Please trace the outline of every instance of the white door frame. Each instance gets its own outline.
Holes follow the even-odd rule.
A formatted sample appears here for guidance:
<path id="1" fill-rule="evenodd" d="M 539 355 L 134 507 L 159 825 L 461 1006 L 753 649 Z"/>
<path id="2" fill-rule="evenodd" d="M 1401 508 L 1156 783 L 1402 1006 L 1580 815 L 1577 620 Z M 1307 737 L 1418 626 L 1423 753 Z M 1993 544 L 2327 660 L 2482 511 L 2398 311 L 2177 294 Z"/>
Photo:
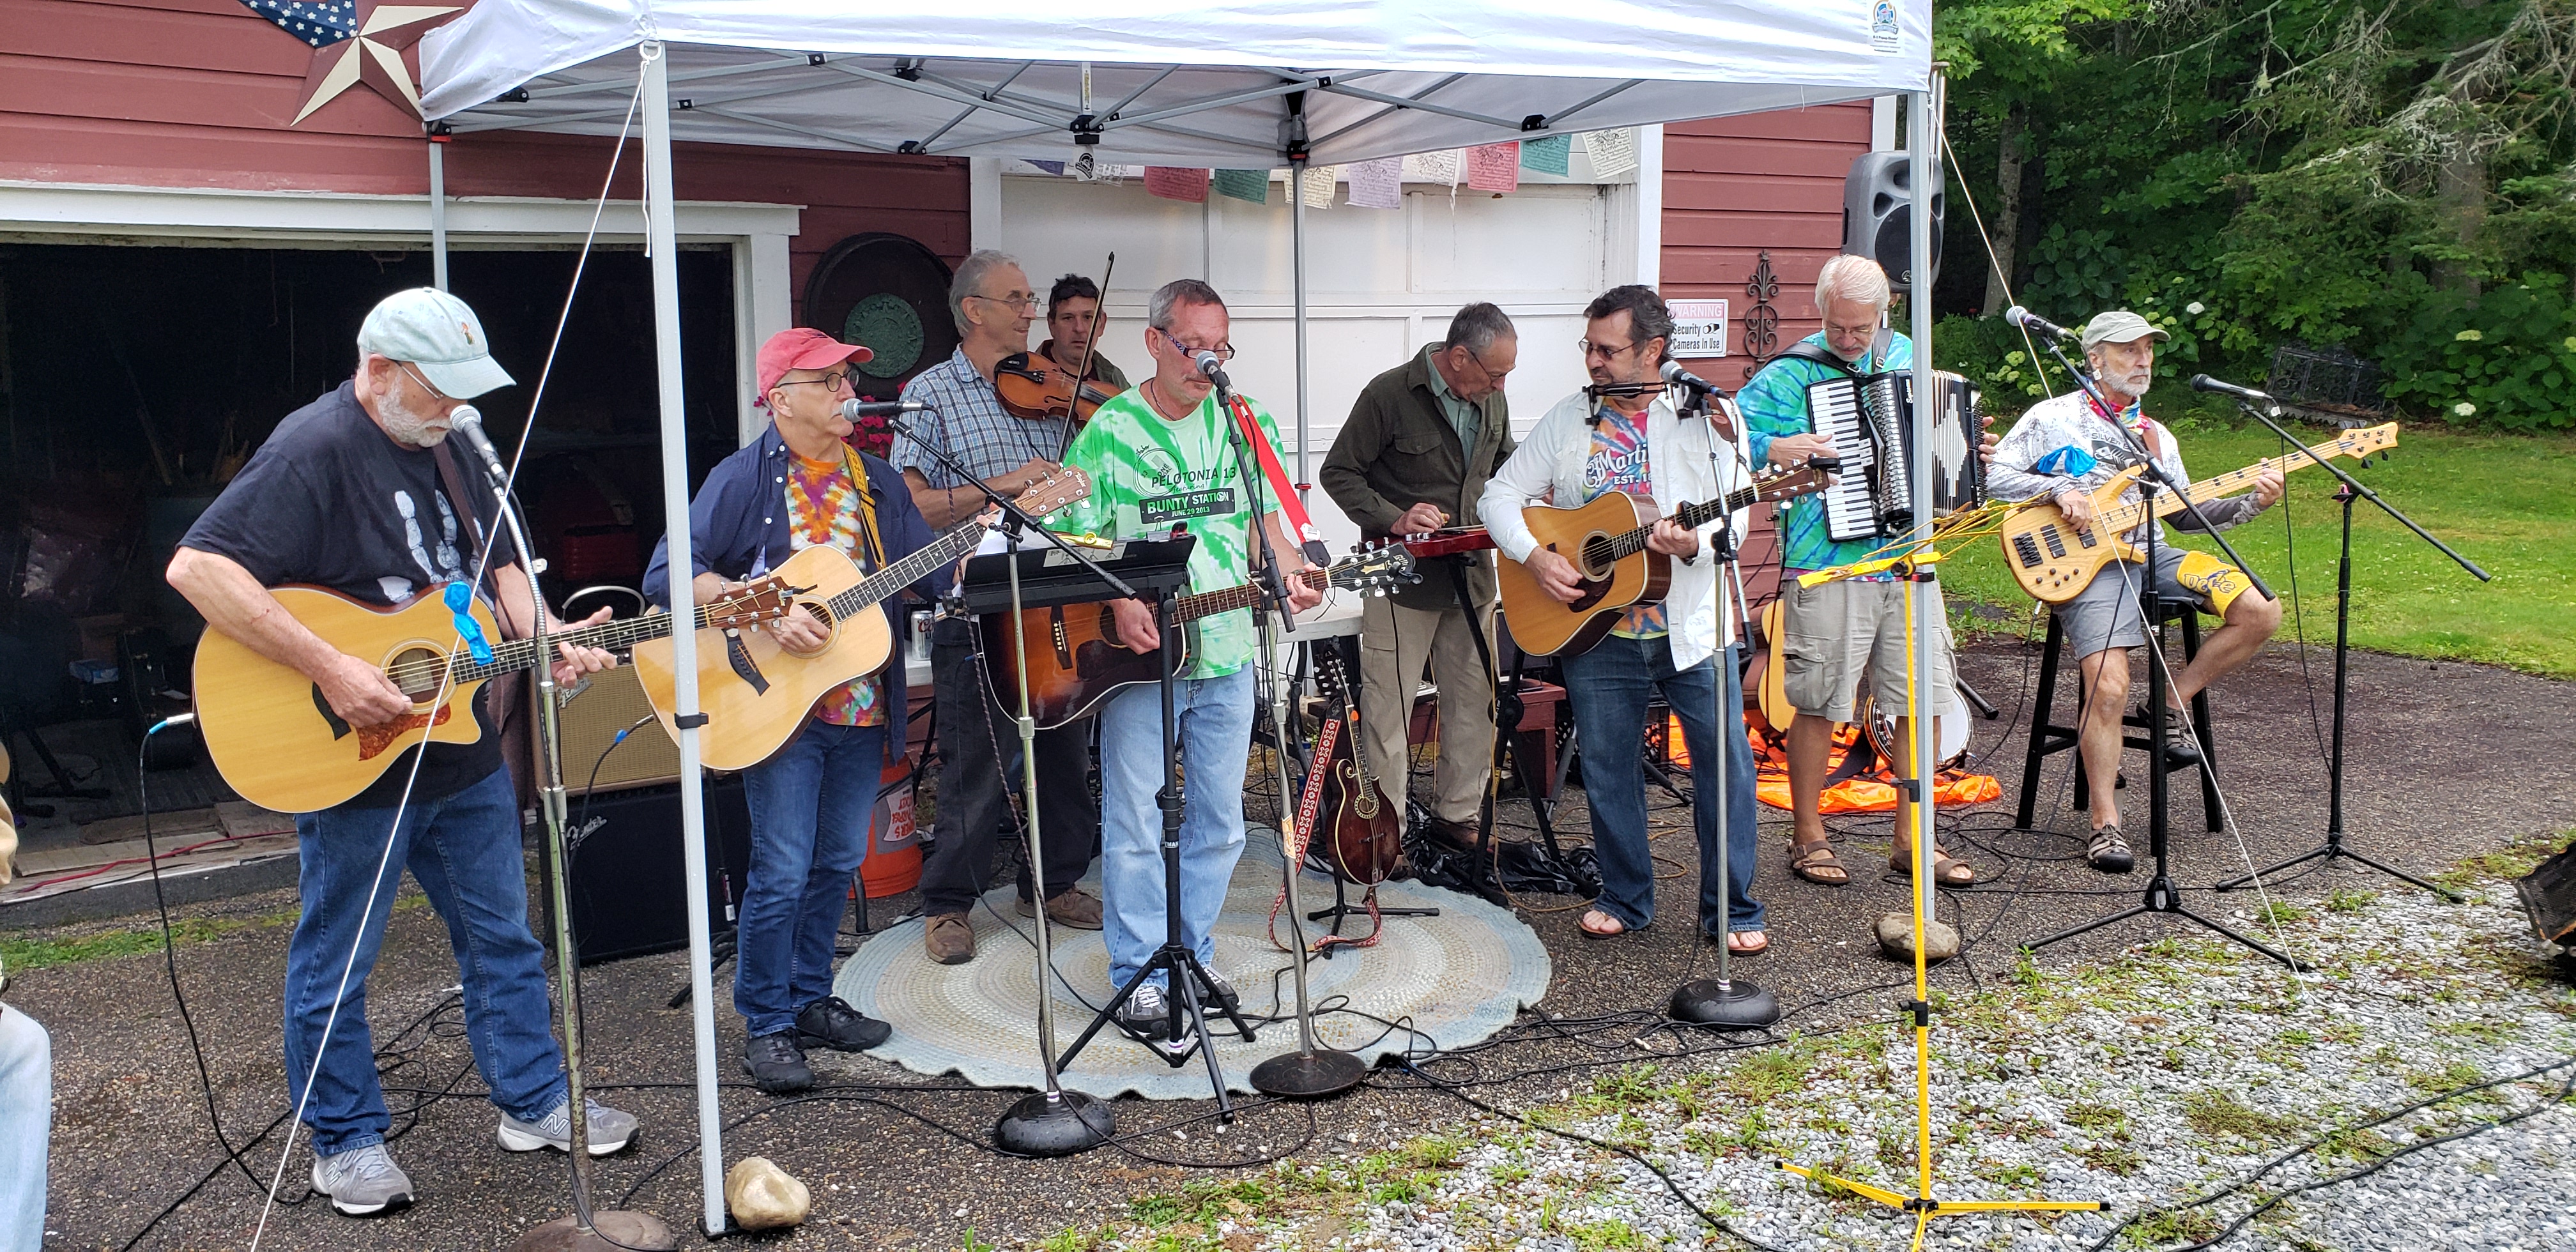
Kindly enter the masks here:
<path id="1" fill-rule="evenodd" d="M 389 245 L 424 249 L 430 242 L 428 197 L 339 193 L 214 190 L 0 180 L 0 241 L 148 246 L 344 248 Z M 681 243 L 725 243 L 733 256 L 736 377 L 753 379 L 759 344 L 793 323 L 788 241 L 799 233 L 802 206 L 748 202 L 680 201 L 677 218 Z M 597 202 L 554 198 L 462 197 L 448 200 L 446 228 L 451 248 L 487 250 L 575 244 L 592 228 Z M 640 204 L 613 200 L 597 218 L 600 243 L 637 247 L 644 239 Z M 738 439 L 746 445 L 767 425 L 745 386 L 738 389 Z"/>

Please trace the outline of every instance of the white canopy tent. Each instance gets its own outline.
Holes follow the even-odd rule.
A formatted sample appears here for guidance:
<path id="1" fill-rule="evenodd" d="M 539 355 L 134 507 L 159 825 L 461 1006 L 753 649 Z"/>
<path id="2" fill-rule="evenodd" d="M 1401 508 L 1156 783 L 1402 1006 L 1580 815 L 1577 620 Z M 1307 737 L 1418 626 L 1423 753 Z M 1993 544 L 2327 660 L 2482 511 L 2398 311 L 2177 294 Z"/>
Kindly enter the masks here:
<path id="1" fill-rule="evenodd" d="M 462 134 L 503 128 L 615 136 L 640 81 L 670 557 L 674 569 L 690 568 L 670 143 L 676 140 L 876 152 L 1257 169 L 1342 163 L 1509 140 L 1908 94 L 1910 136 L 1931 133 L 1930 0 L 1609 0 L 1580 6 L 1509 0 L 1460 7 L 1415 0 L 1228 0 L 1193 8 L 1119 0 L 990 0 L 962 9 L 903 0 L 866 7 L 797 0 L 484 0 L 421 43 L 424 115 Z M 708 936 L 702 911 L 690 910 L 705 1228 L 725 1223 Z M 676 639 L 683 817 L 692 899 L 704 893 L 693 638 Z M 1297 280 L 1298 472 L 1307 478 L 1302 197 L 1291 196 Z M 1914 147 L 1913 255 L 1928 255 L 1935 144 Z M 1929 306 L 1914 302 L 1913 337 L 1929 343 Z M 1918 353 L 1918 387 L 1929 393 L 1931 354 Z M 1929 736 L 1919 748 L 1918 776 L 1931 776 Z M 1916 628 L 1933 638 L 1928 606 Z M 1915 489 L 1930 498 L 1928 464 Z"/>

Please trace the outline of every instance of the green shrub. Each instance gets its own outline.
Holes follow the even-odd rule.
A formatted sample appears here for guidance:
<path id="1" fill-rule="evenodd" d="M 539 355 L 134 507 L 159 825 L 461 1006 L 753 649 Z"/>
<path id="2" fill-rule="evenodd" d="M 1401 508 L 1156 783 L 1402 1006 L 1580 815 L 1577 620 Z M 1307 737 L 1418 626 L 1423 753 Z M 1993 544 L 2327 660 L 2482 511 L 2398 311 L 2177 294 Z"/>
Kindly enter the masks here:
<path id="1" fill-rule="evenodd" d="M 2428 298 L 2388 341 L 2379 358 L 2386 377 L 2383 392 L 2390 400 L 2436 414 L 2455 424 L 2527 432 L 2576 428 L 2576 303 L 2571 303 L 2567 276 L 2532 272 L 2517 283 L 2487 291 L 2473 303 L 2459 293 L 2438 293 Z"/>

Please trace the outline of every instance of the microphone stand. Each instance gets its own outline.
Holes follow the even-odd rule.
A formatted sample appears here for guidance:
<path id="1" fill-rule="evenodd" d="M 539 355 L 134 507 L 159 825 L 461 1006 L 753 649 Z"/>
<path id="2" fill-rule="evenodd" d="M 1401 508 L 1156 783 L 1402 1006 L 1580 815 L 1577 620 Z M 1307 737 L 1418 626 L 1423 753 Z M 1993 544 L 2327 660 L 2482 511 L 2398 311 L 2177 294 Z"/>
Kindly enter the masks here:
<path id="1" fill-rule="evenodd" d="M 2433 892 L 2454 904 L 2463 900 L 2459 894 L 2347 847 L 2344 841 L 2344 755 L 2348 690 L 2349 610 L 2352 567 L 2352 521 L 2355 501 L 2366 499 L 2481 581 L 2491 581 L 2490 574 L 2417 524 L 2330 459 L 2311 457 L 2311 462 L 2328 470 L 2341 484 L 2334 497 L 2341 505 L 2341 542 L 2338 569 L 2334 689 L 2329 778 L 2329 821 L 2323 845 L 2259 870 L 2215 884 L 2218 891 L 2233 891 L 2306 861 L 2348 859 Z M 2240 396 L 2236 406 L 2294 447 L 2305 445 L 2277 421 L 2277 402 L 2259 406 Z"/>
<path id="2" fill-rule="evenodd" d="M 1716 977 L 1685 982 L 1672 994 L 1668 1014 L 1678 1021 L 1728 1030 L 1760 1029 L 1777 1022 L 1782 1014 L 1774 993 L 1731 976 L 1731 929 L 1734 892 L 1731 875 L 1732 803 L 1731 793 L 1734 752 L 1748 750 L 1743 731 L 1740 679 L 1732 633 L 1719 626 L 1712 655 L 1716 759 L 1712 763 L 1718 831 L 1715 869 L 1721 892 Z M 1723 513 L 1711 538 L 1717 625 L 1729 619 L 1726 593 L 1739 556 L 1734 540 L 1734 513 Z M 1717 421 L 1710 411 L 1710 393 L 1687 386 L 1690 396 L 1678 416 L 1685 421 L 1697 417 L 1704 423 L 1712 480 L 1723 503 L 1731 476 L 1719 471 Z M 1730 707 L 1729 692 L 1737 696 Z"/>
<path id="3" fill-rule="evenodd" d="M 1123 596 L 1134 596 L 1134 589 L 1039 523 L 1014 502 L 969 473 L 937 445 L 918 436 L 900 417 L 888 416 L 888 425 L 928 452 L 942 466 L 1002 510 L 1008 543 L 1006 564 L 1011 594 L 1014 659 L 1019 668 L 1016 721 L 1021 758 L 1029 863 L 1036 897 L 1037 1030 L 1042 1081 L 1041 1090 L 1016 1102 L 996 1123 L 993 1141 L 1003 1151 L 1034 1157 L 1058 1157 L 1086 1151 L 1108 1141 L 1115 1134 L 1115 1117 L 1110 1105 L 1082 1093 L 1066 1091 L 1060 1086 L 1053 1019 L 1051 937 L 1045 901 L 1044 865 L 1034 750 L 1035 724 L 1030 708 L 1018 550 L 1023 532 L 1034 531 Z"/>
<path id="4" fill-rule="evenodd" d="M 1216 406 L 1243 484 L 1260 562 L 1259 579 L 1275 613 L 1259 612 L 1260 673 L 1273 729 L 1273 773 L 1279 799 L 1275 817 L 1283 860 L 1284 904 L 1291 931 L 1292 980 L 1298 1036 L 1298 1050 L 1272 1057 L 1256 1064 L 1248 1077 L 1256 1091 L 1279 1098 L 1311 1099 L 1332 1096 L 1355 1087 L 1365 1078 L 1367 1067 L 1356 1054 L 1319 1045 L 1314 1031 L 1307 968 L 1308 949 L 1303 935 L 1299 880 L 1305 868 L 1292 839 L 1294 792 L 1290 789 L 1286 766 L 1289 701 L 1285 684 L 1271 681 L 1278 673 L 1278 632 L 1295 633 L 1285 578 L 1269 533 L 1263 490 L 1266 483 L 1240 424 L 1230 410 L 1231 387 L 1220 371 L 1214 377 Z M 1354 742 L 1354 752 L 1366 750 L 1363 744 Z"/>

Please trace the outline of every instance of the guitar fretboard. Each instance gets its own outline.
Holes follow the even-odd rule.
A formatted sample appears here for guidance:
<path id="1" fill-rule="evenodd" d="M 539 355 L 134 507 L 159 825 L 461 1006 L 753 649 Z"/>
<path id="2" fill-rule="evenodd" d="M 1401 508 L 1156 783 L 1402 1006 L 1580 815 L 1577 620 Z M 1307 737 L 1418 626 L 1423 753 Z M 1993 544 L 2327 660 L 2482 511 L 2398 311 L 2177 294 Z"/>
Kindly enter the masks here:
<path id="1" fill-rule="evenodd" d="M 980 543 L 985 526 L 979 521 L 971 521 L 952 528 L 912 554 L 889 565 L 826 602 L 835 622 L 847 619 L 852 614 L 886 600 L 933 571 L 971 552 Z"/>
<path id="2" fill-rule="evenodd" d="M 1682 505 L 1670 519 L 1686 529 L 1693 529 L 1747 507 L 1756 501 L 1760 488 L 1756 486 L 1747 486 L 1724 496 L 1721 500 Z M 1610 558 L 1624 558 L 1644 550 L 1654 528 L 1651 523 L 1614 538 L 1609 543 Z"/>
<path id="3" fill-rule="evenodd" d="M 446 681 L 453 684 L 477 681 L 536 668 L 543 658 L 552 655 L 555 644 L 622 651 L 642 642 L 672 634 L 672 614 L 658 613 L 548 633 L 543 652 L 534 638 L 493 642 L 491 662 L 478 662 L 462 647 L 446 656 Z M 418 690 L 441 681 L 434 661 L 423 661 L 415 665 L 397 665 L 387 672 L 407 690 Z M 730 616 L 731 606 L 720 604 L 694 606 L 694 620 L 703 628 L 709 623 L 711 611 L 720 610 Z"/>
<path id="4" fill-rule="evenodd" d="M 1249 583 L 1226 589 L 1182 597 L 1176 603 L 1177 618 L 1184 623 L 1218 613 L 1257 607 L 1261 602 L 1263 591 L 1258 584 Z M 1289 576 L 1307 587 L 1321 588 L 1326 586 L 1330 575 L 1326 569 L 1307 568 Z"/>
<path id="5" fill-rule="evenodd" d="M 2277 470 L 2284 474 L 2322 462 L 2325 458 L 2352 454 L 2345 441 L 2340 438 L 2259 462 L 2191 484 L 2187 489 L 2191 503 L 2206 503 L 2251 489 L 2264 470 Z M 2107 513 L 2101 524 L 2111 534 L 2126 534 L 2141 522 L 2141 505 L 2129 503 Z M 2185 511 L 2185 500 L 2171 491 L 2158 492 L 2155 514 L 2160 518 Z"/>

